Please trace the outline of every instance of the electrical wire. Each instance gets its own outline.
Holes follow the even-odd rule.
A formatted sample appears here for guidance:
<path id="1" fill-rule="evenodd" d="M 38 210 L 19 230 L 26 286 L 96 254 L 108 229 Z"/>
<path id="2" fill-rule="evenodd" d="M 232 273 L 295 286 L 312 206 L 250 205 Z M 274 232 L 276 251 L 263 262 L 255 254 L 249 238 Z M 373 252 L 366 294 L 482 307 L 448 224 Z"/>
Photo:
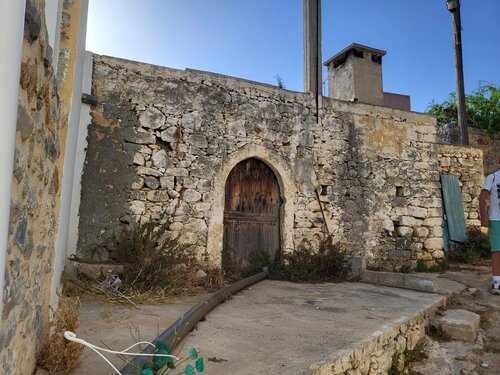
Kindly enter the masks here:
<path id="1" fill-rule="evenodd" d="M 77 337 L 76 333 L 69 331 L 64 331 L 63 336 L 68 340 L 85 346 L 89 348 L 95 352 L 105 360 L 113 369 L 118 375 L 121 375 L 121 372 L 99 351 L 101 351 L 113 354 L 124 355 L 136 356 L 165 357 L 170 357 L 176 360 L 179 360 L 179 358 L 173 355 L 165 354 L 153 354 L 139 353 L 129 352 L 132 348 L 138 345 L 144 344 L 156 347 L 154 344 L 149 342 L 145 341 L 138 342 L 125 349 L 121 351 L 115 351 L 99 347 L 90 343 L 83 339 Z"/>

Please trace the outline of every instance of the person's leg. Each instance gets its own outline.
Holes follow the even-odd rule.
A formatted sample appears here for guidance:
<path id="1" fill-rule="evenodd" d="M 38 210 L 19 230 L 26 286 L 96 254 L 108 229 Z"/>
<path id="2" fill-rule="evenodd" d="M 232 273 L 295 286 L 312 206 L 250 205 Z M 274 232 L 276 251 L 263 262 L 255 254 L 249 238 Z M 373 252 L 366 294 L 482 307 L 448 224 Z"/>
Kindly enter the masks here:
<path id="1" fill-rule="evenodd" d="M 500 221 L 490 221 L 489 230 L 489 237 L 491 246 L 492 254 L 492 268 L 493 280 L 491 293 L 500 295 Z"/>
<path id="2" fill-rule="evenodd" d="M 497 276 L 500 277 L 500 251 L 494 251 L 496 252 L 492 252 L 492 266 L 493 276 Z"/>

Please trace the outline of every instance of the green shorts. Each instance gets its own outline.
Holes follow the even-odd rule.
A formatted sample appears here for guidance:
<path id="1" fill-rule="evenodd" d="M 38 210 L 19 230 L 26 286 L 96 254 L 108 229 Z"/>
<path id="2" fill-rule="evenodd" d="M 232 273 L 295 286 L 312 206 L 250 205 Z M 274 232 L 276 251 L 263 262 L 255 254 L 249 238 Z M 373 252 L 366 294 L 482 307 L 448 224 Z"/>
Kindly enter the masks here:
<path id="1" fill-rule="evenodd" d="M 489 224 L 489 228 L 488 233 L 491 246 L 491 251 L 493 252 L 500 251 L 500 221 L 491 221 L 490 219 Z"/>

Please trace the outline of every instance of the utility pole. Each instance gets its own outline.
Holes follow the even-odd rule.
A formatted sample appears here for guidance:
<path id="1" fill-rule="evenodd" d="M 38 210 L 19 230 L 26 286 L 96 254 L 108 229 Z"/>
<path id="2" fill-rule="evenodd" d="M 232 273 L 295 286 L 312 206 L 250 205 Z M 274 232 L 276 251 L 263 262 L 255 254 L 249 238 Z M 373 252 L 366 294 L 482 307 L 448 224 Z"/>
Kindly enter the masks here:
<path id="1" fill-rule="evenodd" d="M 321 0 L 303 0 L 303 14 L 304 46 L 304 91 L 309 92 L 314 94 L 316 99 L 316 110 L 317 120 L 319 123 L 319 109 L 322 104 L 322 64 L 321 41 Z"/>
<path id="2" fill-rule="evenodd" d="M 456 75 L 456 92 L 457 100 L 458 122 L 460 130 L 460 139 L 462 145 L 468 145 L 469 143 L 467 124 L 465 99 L 463 65 L 462 52 L 461 29 L 460 0 L 447 0 L 447 8 L 452 14 L 454 38 L 455 71 Z"/>

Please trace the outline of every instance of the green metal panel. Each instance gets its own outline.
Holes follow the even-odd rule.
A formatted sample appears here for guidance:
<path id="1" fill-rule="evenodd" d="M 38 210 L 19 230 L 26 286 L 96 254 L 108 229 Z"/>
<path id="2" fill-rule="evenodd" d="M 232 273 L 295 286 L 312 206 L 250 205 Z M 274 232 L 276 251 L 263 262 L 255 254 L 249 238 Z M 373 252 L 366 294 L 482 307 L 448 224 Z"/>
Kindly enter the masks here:
<path id="1" fill-rule="evenodd" d="M 443 202 L 444 217 L 448 230 L 449 240 L 456 242 L 465 242 L 467 239 L 467 230 L 462 199 L 462 195 L 457 176 L 453 175 L 441 174 L 441 182 Z"/>

